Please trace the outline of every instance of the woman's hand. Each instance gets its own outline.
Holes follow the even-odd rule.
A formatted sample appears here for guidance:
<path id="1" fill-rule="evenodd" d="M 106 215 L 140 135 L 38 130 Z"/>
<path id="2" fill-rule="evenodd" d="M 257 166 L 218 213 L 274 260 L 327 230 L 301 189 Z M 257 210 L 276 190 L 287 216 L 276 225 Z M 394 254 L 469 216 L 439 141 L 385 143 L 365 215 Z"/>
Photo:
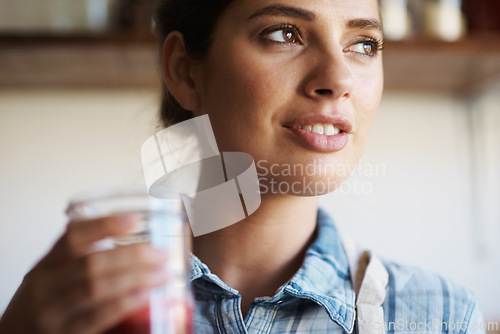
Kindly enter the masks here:
<path id="1" fill-rule="evenodd" d="M 116 216 L 68 224 L 67 230 L 57 242 L 52 249 L 27 275 L 6 310 L 0 321 L 0 334 L 25 334 L 80 334 L 100 333 L 116 324 L 133 311 L 146 305 L 150 289 L 166 282 L 167 278 L 164 265 L 167 258 L 166 252 L 155 249 L 150 244 L 134 244 L 103 251 L 89 252 L 93 243 L 104 238 L 124 235 L 135 227 L 137 223 L 133 216 Z"/>

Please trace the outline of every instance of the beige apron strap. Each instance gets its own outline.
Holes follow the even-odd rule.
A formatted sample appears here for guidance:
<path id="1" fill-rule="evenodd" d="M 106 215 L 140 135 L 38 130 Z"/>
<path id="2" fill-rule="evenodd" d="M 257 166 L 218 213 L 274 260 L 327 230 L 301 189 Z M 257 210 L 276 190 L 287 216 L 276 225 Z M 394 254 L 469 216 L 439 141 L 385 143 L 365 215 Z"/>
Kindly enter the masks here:
<path id="1" fill-rule="evenodd" d="M 357 313 L 356 320 L 356 324 L 358 334 L 385 334 L 384 317 L 383 309 L 382 305 L 384 301 L 386 293 L 386 289 L 389 279 L 389 275 L 385 267 L 379 259 L 371 253 L 363 250 L 354 243 L 350 238 L 343 236 L 343 242 L 350 266 L 351 279 L 356 295 L 356 309 Z"/>

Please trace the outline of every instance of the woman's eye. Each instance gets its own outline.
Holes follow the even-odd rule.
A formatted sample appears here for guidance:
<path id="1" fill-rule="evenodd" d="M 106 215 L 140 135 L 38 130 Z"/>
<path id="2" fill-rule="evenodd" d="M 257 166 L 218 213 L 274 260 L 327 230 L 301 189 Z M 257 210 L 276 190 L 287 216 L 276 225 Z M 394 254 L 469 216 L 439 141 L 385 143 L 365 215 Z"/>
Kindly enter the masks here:
<path id="1" fill-rule="evenodd" d="M 281 43 L 294 43 L 296 44 L 301 42 L 300 35 L 296 28 L 290 27 L 282 27 L 276 28 L 268 32 L 264 30 L 264 35 L 266 39 L 276 42 Z"/>
<path id="2" fill-rule="evenodd" d="M 375 56 L 380 49 L 381 51 L 381 47 L 374 41 L 363 41 L 354 44 L 349 47 L 348 50 L 349 51 L 358 53 L 369 56 Z"/>

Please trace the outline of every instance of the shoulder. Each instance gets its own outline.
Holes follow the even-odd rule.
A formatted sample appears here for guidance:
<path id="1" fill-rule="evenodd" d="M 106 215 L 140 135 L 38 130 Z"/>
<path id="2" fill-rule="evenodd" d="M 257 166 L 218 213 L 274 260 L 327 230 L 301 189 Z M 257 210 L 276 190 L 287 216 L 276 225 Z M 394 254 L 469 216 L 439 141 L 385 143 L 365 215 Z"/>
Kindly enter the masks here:
<path id="1" fill-rule="evenodd" d="M 421 326 L 428 330 L 430 328 L 434 331 L 446 333 L 484 333 L 473 329 L 482 324 L 482 317 L 472 292 L 436 274 L 415 267 L 402 265 L 386 260 L 382 260 L 389 274 L 389 278 L 384 305 L 385 320 L 389 325 L 394 324 L 395 330 L 399 323 L 399 328 L 409 331 L 413 330 L 407 326 Z"/>

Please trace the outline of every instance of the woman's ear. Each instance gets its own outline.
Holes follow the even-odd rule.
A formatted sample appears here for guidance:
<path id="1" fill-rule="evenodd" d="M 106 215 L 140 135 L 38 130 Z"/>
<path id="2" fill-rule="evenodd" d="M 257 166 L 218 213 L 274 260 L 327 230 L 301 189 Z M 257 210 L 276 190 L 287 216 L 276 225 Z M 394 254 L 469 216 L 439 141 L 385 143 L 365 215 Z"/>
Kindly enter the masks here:
<path id="1" fill-rule="evenodd" d="M 193 59 L 188 55 L 185 46 L 183 35 L 178 31 L 172 31 L 166 38 L 163 44 L 162 55 L 162 66 L 164 79 L 168 89 L 182 107 L 187 110 L 193 111 L 197 109 L 200 102 L 198 92 L 192 74 L 194 63 Z"/>

